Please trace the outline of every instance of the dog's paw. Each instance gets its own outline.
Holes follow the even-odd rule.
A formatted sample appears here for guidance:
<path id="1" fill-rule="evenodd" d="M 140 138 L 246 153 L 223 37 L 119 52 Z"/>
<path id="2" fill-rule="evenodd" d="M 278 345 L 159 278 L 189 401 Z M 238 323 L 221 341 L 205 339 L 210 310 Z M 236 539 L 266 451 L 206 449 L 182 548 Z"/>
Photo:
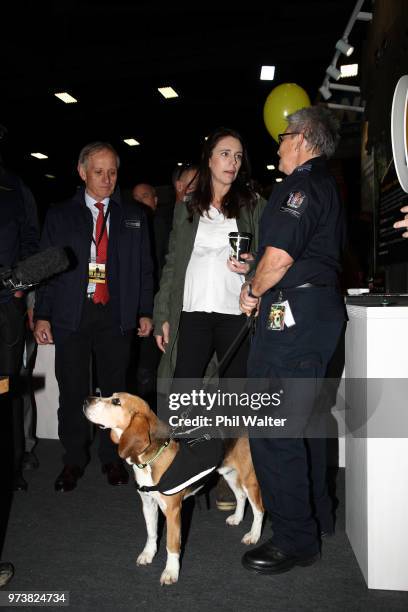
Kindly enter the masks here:
<path id="1" fill-rule="evenodd" d="M 150 550 L 143 550 L 141 554 L 138 556 L 136 561 L 137 565 L 146 565 L 152 563 L 156 551 Z"/>
<path id="2" fill-rule="evenodd" d="M 177 583 L 179 574 L 178 570 L 174 569 L 165 568 L 165 569 L 162 573 L 160 579 L 160 583 L 162 586 L 165 585 L 169 585 Z"/>
<path id="3" fill-rule="evenodd" d="M 254 534 L 250 531 L 244 535 L 241 541 L 243 544 L 248 545 L 252 545 L 257 543 L 259 539 L 260 536 L 258 534 Z"/>
<path id="4" fill-rule="evenodd" d="M 239 525 L 242 519 L 242 518 L 236 516 L 235 513 L 226 518 L 226 523 L 229 525 L 234 526 Z"/>

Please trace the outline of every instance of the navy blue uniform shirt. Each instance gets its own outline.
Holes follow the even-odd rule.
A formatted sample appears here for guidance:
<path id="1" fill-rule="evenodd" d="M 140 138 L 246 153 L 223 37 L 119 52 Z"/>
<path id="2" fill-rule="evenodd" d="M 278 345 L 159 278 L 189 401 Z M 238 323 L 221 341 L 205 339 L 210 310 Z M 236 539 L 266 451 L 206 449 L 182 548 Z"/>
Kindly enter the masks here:
<path id="1" fill-rule="evenodd" d="M 261 218 L 260 225 L 260 247 L 258 260 L 261 258 L 266 247 L 270 246 L 285 250 L 295 261 L 275 288 L 291 288 L 307 283 L 321 285 L 336 286 L 339 273 L 341 269 L 341 255 L 345 240 L 345 220 L 343 208 L 334 178 L 329 174 L 325 157 L 316 157 L 299 166 L 280 184 L 274 190 Z"/>

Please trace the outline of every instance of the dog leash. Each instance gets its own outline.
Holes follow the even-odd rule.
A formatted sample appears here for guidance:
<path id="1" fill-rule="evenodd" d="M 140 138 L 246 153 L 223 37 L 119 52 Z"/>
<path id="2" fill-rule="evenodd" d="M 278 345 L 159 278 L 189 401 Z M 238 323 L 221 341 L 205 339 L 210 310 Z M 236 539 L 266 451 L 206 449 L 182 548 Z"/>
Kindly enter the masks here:
<path id="1" fill-rule="evenodd" d="M 220 372 L 222 368 L 229 359 L 239 345 L 241 341 L 247 333 L 250 333 L 252 338 L 255 332 L 256 323 L 255 310 L 253 310 L 246 320 L 244 324 L 218 364 L 216 368 L 206 380 L 203 386 L 203 390 L 207 389 L 210 384 L 215 377 Z M 193 405 L 189 405 L 181 414 L 179 420 L 182 420 L 183 423 L 193 409 Z M 169 440 L 173 439 L 180 428 L 184 430 L 184 425 L 175 425 L 170 431 Z M 201 425 L 187 431 L 182 431 L 177 434 L 189 434 L 198 429 L 201 429 Z M 209 439 L 210 435 L 206 434 L 203 435 Z"/>
<path id="2" fill-rule="evenodd" d="M 255 324 L 255 316 L 252 312 L 238 333 L 214 371 L 207 379 L 203 386 L 203 389 L 208 388 L 209 384 L 220 371 L 231 356 L 245 335 L 253 329 Z M 154 462 L 176 436 L 184 435 L 188 435 L 202 427 L 198 427 L 185 431 L 184 425 L 177 425 L 172 428 L 167 439 L 151 459 L 144 463 L 135 465 L 138 469 L 143 469 Z M 176 489 L 181 490 L 180 488 L 194 483 L 198 485 L 198 481 L 205 480 L 216 468 L 217 462 L 204 470 L 188 478 L 186 482 L 178 483 Z M 205 432 L 202 436 L 191 439 L 180 439 L 180 443 L 185 445 L 191 449 L 196 444 L 200 442 L 207 442 L 211 441 L 211 436 Z M 136 481 L 135 486 L 141 492 L 147 493 L 160 490 L 163 475 L 155 486 L 141 485 Z M 189 405 L 181 415 L 180 419 L 183 423 L 192 410 L 193 405 Z M 169 492 L 163 491 L 164 494 L 172 494 Z M 202 485 L 197 488 L 201 488 Z"/>

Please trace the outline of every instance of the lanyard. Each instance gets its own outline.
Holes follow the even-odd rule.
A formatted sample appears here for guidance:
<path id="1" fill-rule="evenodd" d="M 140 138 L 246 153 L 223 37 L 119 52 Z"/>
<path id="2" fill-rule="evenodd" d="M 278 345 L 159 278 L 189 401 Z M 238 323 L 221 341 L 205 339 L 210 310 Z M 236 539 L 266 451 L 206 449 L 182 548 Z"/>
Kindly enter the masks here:
<path id="1" fill-rule="evenodd" d="M 92 237 L 92 241 L 96 246 L 96 250 L 98 250 L 99 245 L 104 234 L 108 218 L 109 218 L 111 208 L 111 204 L 109 202 L 106 213 L 104 216 L 101 230 L 98 241 L 97 243 L 94 237 L 93 235 Z M 95 226 L 95 236 L 96 234 L 96 224 Z"/>

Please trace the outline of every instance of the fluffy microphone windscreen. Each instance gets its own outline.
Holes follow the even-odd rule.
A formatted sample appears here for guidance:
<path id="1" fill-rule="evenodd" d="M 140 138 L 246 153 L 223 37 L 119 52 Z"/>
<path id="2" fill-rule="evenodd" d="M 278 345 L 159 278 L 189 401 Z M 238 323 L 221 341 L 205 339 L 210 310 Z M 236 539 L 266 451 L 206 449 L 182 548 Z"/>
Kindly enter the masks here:
<path id="1" fill-rule="evenodd" d="M 36 284 L 46 279 L 67 269 L 69 265 L 69 260 L 66 251 L 60 247 L 51 247 L 45 250 L 27 258 L 16 265 L 13 271 L 13 277 L 23 284 Z"/>

